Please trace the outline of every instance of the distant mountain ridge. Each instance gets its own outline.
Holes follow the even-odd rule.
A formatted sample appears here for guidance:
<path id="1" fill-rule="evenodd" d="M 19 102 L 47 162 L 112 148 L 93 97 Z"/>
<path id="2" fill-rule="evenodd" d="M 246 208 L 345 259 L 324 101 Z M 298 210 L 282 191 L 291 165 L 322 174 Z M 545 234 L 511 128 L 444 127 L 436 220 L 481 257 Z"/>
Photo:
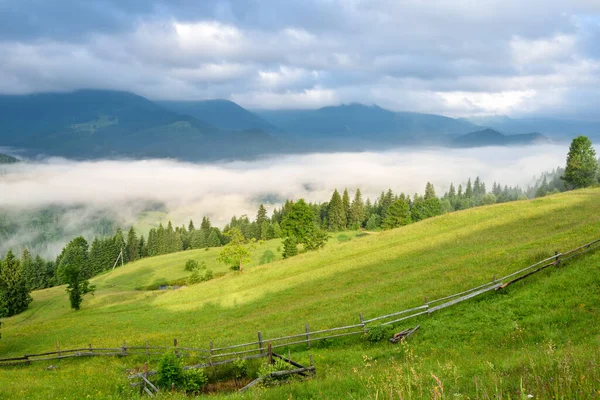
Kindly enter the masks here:
<path id="1" fill-rule="evenodd" d="M 439 115 L 391 111 L 375 105 L 347 104 L 311 110 L 261 110 L 252 112 L 228 100 L 176 101 L 153 101 L 129 92 L 90 89 L 64 93 L 47 93 L 28 95 L 0 95 L 0 146 L 10 146 L 27 150 L 31 154 L 55 155 L 78 159 L 116 157 L 146 158 L 151 157 L 169 157 L 192 161 L 253 158 L 261 155 L 304 152 L 381 150 L 399 146 L 433 145 L 437 146 L 468 147 L 496 145 L 532 144 L 549 141 L 547 137 L 538 133 L 507 135 L 503 129 L 486 129 L 470 120 L 452 118 Z M 496 119 L 506 124 L 507 118 Z M 527 132 L 544 132 L 532 129 Z"/>
<path id="2" fill-rule="evenodd" d="M 455 147 L 473 147 L 496 146 L 519 145 L 526 145 L 544 143 L 548 143 L 552 141 L 549 138 L 539 133 L 534 133 L 510 135 L 505 135 L 493 129 L 488 128 L 456 137 L 449 143 Z"/>
<path id="3" fill-rule="evenodd" d="M 217 127 L 228 130 L 261 130 L 265 132 L 276 132 L 281 130 L 262 118 L 231 101 L 220 99 L 212 99 L 214 100 L 190 101 L 157 101 L 156 103 L 171 111 L 193 117 Z"/>
<path id="4" fill-rule="evenodd" d="M 438 115 L 406 112 L 394 112 L 375 105 L 370 106 L 354 103 L 345 105 L 324 107 L 316 110 L 289 110 L 255 111 L 261 117 L 291 134 L 298 134 L 304 136 L 318 137 L 323 135 L 334 136 L 342 136 L 366 139 L 373 139 L 375 135 L 388 139 L 396 139 L 400 141 L 426 141 L 442 135 L 463 134 L 474 130 L 478 127 L 472 123 Z"/>
<path id="5" fill-rule="evenodd" d="M 52 93 L 18 96 L 0 96 L 0 144 L 31 149 L 44 153 L 75 158 L 90 158 L 122 156 L 139 157 L 173 157 L 192 160 L 247 157 L 261 154 L 266 149 L 277 146 L 277 140 L 260 130 L 237 132 L 221 129 L 191 116 L 175 113 L 143 97 L 127 92 L 96 90 L 81 90 L 69 93 Z"/>

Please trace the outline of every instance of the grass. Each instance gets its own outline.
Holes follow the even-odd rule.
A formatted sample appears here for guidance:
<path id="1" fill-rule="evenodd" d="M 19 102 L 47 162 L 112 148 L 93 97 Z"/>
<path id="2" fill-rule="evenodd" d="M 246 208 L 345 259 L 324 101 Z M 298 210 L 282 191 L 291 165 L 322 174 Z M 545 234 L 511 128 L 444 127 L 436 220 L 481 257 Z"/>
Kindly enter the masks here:
<path id="1" fill-rule="evenodd" d="M 280 259 L 278 240 L 261 244 L 254 253 L 254 261 L 242 275 L 214 263 L 218 250 L 184 252 L 138 261 L 93 279 L 98 288 L 96 295 L 85 299 L 81 311 L 70 311 L 63 287 L 33 292 L 34 301 L 25 313 L 4 320 L 0 350 L 3 357 L 52 350 L 58 340 L 65 348 L 91 344 L 115 347 L 127 339 L 128 346 L 146 343 L 165 346 L 178 337 L 181 346 L 207 347 L 210 340 L 219 346 L 255 340 L 258 329 L 266 338 L 301 332 L 308 321 L 312 330 L 358 322 L 359 311 L 367 318 L 422 304 L 424 297 L 436 298 L 475 286 L 539 260 L 557 250 L 567 250 L 600 236 L 600 189 L 588 189 L 541 198 L 456 212 L 391 231 L 360 237 L 347 232 L 333 236 L 325 249 L 260 266 L 256 265 L 261 252 L 272 250 Z M 545 271 L 518 283 L 503 293 L 490 293 L 422 319 L 420 331 L 402 346 L 356 339 L 334 340 L 329 348 L 311 348 L 317 370 L 317 378 L 276 388 L 252 390 L 244 396 L 251 398 L 510 398 L 600 398 L 600 252 L 574 259 L 561 268 Z M 27 398 L 129 398 L 136 395 L 127 388 L 126 372 L 145 360 L 125 358 L 67 360 L 56 364 L 59 368 L 47 371 L 45 364 L 0 369 L 0 397 Z M 213 280 L 174 291 L 139 290 L 155 286 L 159 282 L 174 282 L 190 274 L 183 270 L 186 259 L 204 260 L 214 272 L 224 274 Z M 307 363 L 309 352 L 296 349 L 291 358 Z M 410 326 L 397 326 L 396 332 Z"/>

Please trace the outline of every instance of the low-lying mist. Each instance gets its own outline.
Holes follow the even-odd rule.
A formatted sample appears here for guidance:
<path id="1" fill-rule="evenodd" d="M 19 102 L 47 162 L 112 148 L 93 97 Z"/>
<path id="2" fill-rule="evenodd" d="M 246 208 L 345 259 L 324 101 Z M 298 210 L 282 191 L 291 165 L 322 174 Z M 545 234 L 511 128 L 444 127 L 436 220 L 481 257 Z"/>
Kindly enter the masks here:
<path id="1" fill-rule="evenodd" d="M 494 147 L 467 149 L 397 149 L 384 152 L 338 153 L 322 153 L 278 156 L 249 161 L 197 164 L 162 159 L 135 160 L 74 161 L 57 158 L 0 166 L 0 209 L 6 214 L 17 215 L 48 206 L 69 208 L 55 223 L 70 226 L 65 232 L 68 237 L 54 238 L 41 249 L 42 256 L 56 256 L 63 244 L 78 233 L 90 235 L 89 225 L 102 218 L 111 219 L 124 228 L 139 223 L 140 212 L 162 206 L 174 224 L 187 223 L 191 217 L 198 223 L 203 215 L 208 215 L 214 225 L 223 226 L 232 216 L 246 214 L 252 219 L 259 204 L 264 202 L 270 211 L 288 198 L 320 202 L 328 201 L 334 188 L 362 189 L 363 196 L 373 199 L 388 188 L 410 194 L 423 192 L 426 182 L 431 180 L 440 196 L 452 182 L 465 184 L 467 178 L 479 176 L 491 189 L 492 182 L 527 187 L 536 175 L 564 164 L 568 146 L 555 144 L 521 147 Z M 17 250 L 28 245 L 35 226 L 23 223 L 10 238 L 0 244 L 2 255 L 9 247 Z"/>

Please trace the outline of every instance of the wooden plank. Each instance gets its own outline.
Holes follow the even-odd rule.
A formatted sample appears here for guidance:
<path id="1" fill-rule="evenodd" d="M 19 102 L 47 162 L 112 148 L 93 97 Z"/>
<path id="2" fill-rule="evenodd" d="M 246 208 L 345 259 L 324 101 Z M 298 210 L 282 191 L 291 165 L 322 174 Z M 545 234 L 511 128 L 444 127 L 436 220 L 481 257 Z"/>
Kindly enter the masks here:
<path id="1" fill-rule="evenodd" d="M 404 317 L 394 320 L 386 322 L 381 324 L 382 326 L 391 325 L 401 321 L 407 320 L 418 316 L 428 314 L 430 310 L 426 310 L 419 313 L 414 314 Z"/>
<path id="2" fill-rule="evenodd" d="M 451 306 L 458 303 L 472 298 L 489 291 L 494 290 L 502 285 L 502 283 L 499 283 L 479 290 L 468 294 L 450 301 L 439 305 L 429 309 L 426 313 L 430 314 L 441 309 Z"/>
<path id="3" fill-rule="evenodd" d="M 159 389 L 154 385 L 143 375 L 141 377 L 144 382 L 148 385 L 157 393 L 159 392 Z"/>
<path id="4" fill-rule="evenodd" d="M 266 378 L 264 377 L 259 377 L 249 383 L 245 386 L 243 388 L 239 389 L 239 392 L 241 392 L 245 391 L 254 386 Z"/>
<path id="5" fill-rule="evenodd" d="M 143 389 L 150 397 L 154 397 L 154 395 L 147 387 L 143 387 Z"/>
<path id="6" fill-rule="evenodd" d="M 426 309 L 429 307 L 427 304 L 422 306 L 412 308 L 389 314 L 377 317 L 367 320 L 364 321 L 365 324 L 379 320 L 388 318 L 399 315 L 414 311 L 423 310 L 421 309 Z"/>
<path id="7" fill-rule="evenodd" d="M 495 290 L 498 290 L 503 289 L 510 285 L 519 281 L 534 274 L 547 268 L 551 266 L 557 265 L 553 262 L 545 265 L 527 273 L 526 274 L 512 280 L 503 284 Z"/>
<path id="8" fill-rule="evenodd" d="M 303 368 L 305 367 L 301 365 L 288 358 L 286 358 L 278 354 L 273 352 L 273 356 L 282 360 L 298 368 Z"/>

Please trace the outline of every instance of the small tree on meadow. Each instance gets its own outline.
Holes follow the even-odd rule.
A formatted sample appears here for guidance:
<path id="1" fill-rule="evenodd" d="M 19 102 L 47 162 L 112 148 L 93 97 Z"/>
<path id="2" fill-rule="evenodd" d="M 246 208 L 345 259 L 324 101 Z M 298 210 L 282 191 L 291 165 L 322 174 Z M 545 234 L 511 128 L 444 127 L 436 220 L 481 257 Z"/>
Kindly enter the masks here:
<path id="1" fill-rule="evenodd" d="M 237 228 L 233 228 L 225 234 L 229 239 L 229 243 L 224 246 L 217 259 L 217 261 L 224 263 L 241 272 L 243 271 L 243 264 L 251 261 L 250 254 L 251 256 L 250 249 L 254 248 L 254 242 L 253 240 L 247 243 L 241 231 Z"/>
<path id="2" fill-rule="evenodd" d="M 84 278 L 81 267 L 74 264 L 61 264 L 60 270 L 61 280 L 67 284 L 66 290 L 69 296 L 70 303 L 72 309 L 79 310 L 85 294 L 89 293 L 93 294 L 95 290 L 95 286 L 89 284 L 88 280 Z"/>
<path id="3" fill-rule="evenodd" d="M 598 163 L 595 151 L 589 138 L 585 136 L 580 136 L 572 140 L 567 158 L 565 171 L 562 177 L 568 187 L 573 188 L 581 188 L 589 186 L 595 183 L 598 172 Z"/>
<path id="4" fill-rule="evenodd" d="M 0 317 L 9 317 L 20 313 L 26 310 L 32 299 L 29 293 L 29 286 L 22 272 L 19 261 L 9 249 L 3 261 L 0 261 Z"/>

